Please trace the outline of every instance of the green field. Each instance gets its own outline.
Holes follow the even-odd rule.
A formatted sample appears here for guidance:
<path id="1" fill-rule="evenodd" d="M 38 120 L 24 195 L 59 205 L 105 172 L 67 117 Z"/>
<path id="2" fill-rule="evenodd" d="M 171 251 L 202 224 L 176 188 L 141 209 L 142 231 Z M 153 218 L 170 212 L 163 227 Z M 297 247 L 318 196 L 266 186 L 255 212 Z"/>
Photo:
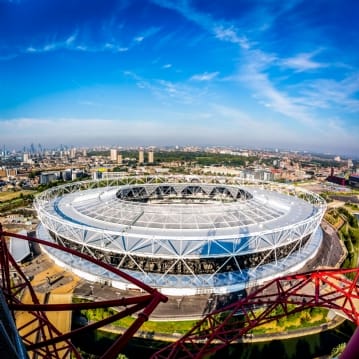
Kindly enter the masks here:
<path id="1" fill-rule="evenodd" d="M 25 196 L 27 195 L 36 193 L 36 191 L 28 190 L 23 190 L 14 192 L 12 191 L 0 192 L 0 202 L 4 202 L 9 201 L 16 198 L 20 197 L 21 195 Z"/>

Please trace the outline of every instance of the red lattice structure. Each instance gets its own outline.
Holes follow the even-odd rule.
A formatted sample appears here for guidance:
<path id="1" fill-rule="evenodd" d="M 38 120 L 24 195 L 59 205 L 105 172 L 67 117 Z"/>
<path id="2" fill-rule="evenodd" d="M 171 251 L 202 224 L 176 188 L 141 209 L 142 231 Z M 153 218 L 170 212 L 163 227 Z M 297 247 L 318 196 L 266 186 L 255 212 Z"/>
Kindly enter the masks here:
<path id="1" fill-rule="evenodd" d="M 27 325 L 33 328 L 22 339 L 28 352 L 33 352 L 40 358 L 66 358 L 70 356 L 81 359 L 81 356 L 71 341 L 72 337 L 87 331 L 99 328 L 121 318 L 137 313 L 137 320 L 124 332 L 100 358 L 107 359 L 116 358 L 160 302 L 166 302 L 167 298 L 156 290 L 107 264 L 81 253 L 40 239 L 3 231 L 0 224 L 0 252 L 1 280 L 0 284 L 8 306 L 14 317 L 16 311 L 26 311 L 34 317 Z M 234 303 L 207 315 L 194 326 L 185 336 L 154 354 L 151 359 L 190 358 L 198 359 L 215 352 L 248 335 L 253 328 L 269 322 L 312 307 L 322 307 L 335 310 L 359 326 L 359 289 L 358 284 L 359 268 L 354 269 L 326 269 L 294 275 L 289 275 L 275 279 Z M 15 237 L 59 249 L 92 262 L 138 286 L 147 294 L 141 296 L 86 303 L 58 304 L 41 304 L 29 280 L 9 252 L 5 237 Z M 123 310 L 103 320 L 63 334 L 52 325 L 46 314 L 47 311 L 66 311 L 80 309 L 102 308 L 115 306 L 126 306 Z M 359 359 L 359 329 L 356 329 L 340 359 Z M 32 304 L 21 302 L 20 292 L 27 290 L 31 293 Z M 22 279 L 15 284 L 11 281 L 10 268 Z M 29 338 L 35 332 L 37 340 L 33 341 Z"/>
<path id="2" fill-rule="evenodd" d="M 36 358 L 59 359 L 73 357 L 81 359 L 81 355 L 71 341 L 73 336 L 100 328 L 119 319 L 135 314 L 138 316 L 129 328 L 121 335 L 100 358 L 107 359 L 116 358 L 141 326 L 149 317 L 160 302 L 166 302 L 168 298 L 149 286 L 108 264 L 102 262 L 82 253 L 36 238 L 3 231 L 0 223 L 0 262 L 1 272 L 0 285 L 8 307 L 14 319 L 16 311 L 24 311 L 31 315 L 32 319 L 18 329 L 19 333 L 26 332 L 21 336 L 27 352 L 34 354 Z M 135 285 L 146 294 L 128 298 L 119 298 L 108 300 L 83 303 L 55 304 L 40 303 L 36 293 L 29 280 L 9 251 L 6 241 L 6 237 L 13 237 L 52 247 L 63 251 L 86 260 L 97 265 Z M 51 322 L 45 312 L 50 311 L 67 311 L 100 308 L 108 308 L 111 307 L 124 307 L 119 312 L 102 320 L 71 331 L 66 333 L 61 333 Z M 32 303 L 22 303 L 22 293 L 27 290 L 30 294 Z M 15 271 L 17 279 L 15 284 L 13 278 Z"/>
<path id="3" fill-rule="evenodd" d="M 359 289 L 358 284 L 359 268 L 354 269 L 329 269 L 285 276 L 281 278 L 275 279 L 242 299 L 230 305 L 208 314 L 201 320 L 185 335 L 180 339 L 155 353 L 150 359 L 190 358 L 195 359 L 202 358 L 206 355 L 211 354 L 248 335 L 253 328 L 269 322 L 312 307 L 320 307 L 329 308 L 341 313 L 349 320 L 359 326 Z M 356 329 L 340 359 L 359 359 L 359 329 Z"/>

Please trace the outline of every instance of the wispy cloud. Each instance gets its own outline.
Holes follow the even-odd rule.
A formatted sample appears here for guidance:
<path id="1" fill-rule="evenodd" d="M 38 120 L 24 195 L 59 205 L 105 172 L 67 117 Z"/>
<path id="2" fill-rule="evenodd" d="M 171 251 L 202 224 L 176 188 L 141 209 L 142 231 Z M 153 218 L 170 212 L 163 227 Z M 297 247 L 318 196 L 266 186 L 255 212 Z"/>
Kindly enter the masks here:
<path id="1" fill-rule="evenodd" d="M 293 57 L 284 59 L 281 60 L 281 64 L 282 66 L 290 68 L 298 72 L 301 72 L 311 70 L 316 70 L 328 66 L 328 64 L 312 60 L 316 53 L 302 53 Z"/>
<path id="2" fill-rule="evenodd" d="M 248 41 L 247 37 L 243 35 L 239 35 L 237 30 L 232 26 L 228 27 L 220 26 L 215 26 L 213 29 L 214 34 L 217 39 L 237 44 L 241 47 L 245 49 L 249 49 L 250 47 L 249 41 Z"/>
<path id="3" fill-rule="evenodd" d="M 121 124 L 130 124 L 130 119 L 143 126 L 137 134 L 146 136 L 145 128 L 150 133 L 163 133 L 172 125 L 170 136 L 176 137 L 176 126 L 185 140 L 189 132 L 210 140 L 242 142 L 244 132 L 248 142 L 278 143 L 309 144 L 344 141 L 354 149 L 358 129 L 356 115 L 359 111 L 359 80 L 357 54 L 354 50 L 347 51 L 356 39 L 352 37 L 352 28 L 345 35 L 333 33 L 340 26 L 337 20 L 333 23 L 331 9 L 324 9 L 321 19 L 313 17 L 320 5 L 308 5 L 299 0 L 289 0 L 280 5 L 272 1 L 266 1 L 259 6 L 259 1 L 234 2 L 227 9 L 216 3 L 209 5 L 202 1 L 182 0 L 152 0 L 152 4 L 138 7 L 126 0 L 102 7 L 88 5 L 85 12 L 80 5 L 74 9 L 74 15 L 65 22 L 58 19 L 56 7 L 52 5 L 47 21 L 20 24 L 3 17 L 3 30 L 10 29 L 9 35 L 0 42 L 0 61 L 10 60 L 1 68 L 4 73 L 2 118 L 14 118 L 14 123 L 5 120 L 1 126 L 0 137 L 4 140 L 6 134 L 29 136 L 45 135 L 52 128 L 59 133 L 75 133 L 86 125 L 92 137 L 96 136 L 95 126 L 99 126 L 99 134 L 120 132 Z M 43 52 L 48 60 L 46 69 L 52 71 L 57 64 L 59 55 L 65 60 L 60 70 L 54 72 L 54 81 L 37 83 L 39 67 Z M 23 61 L 29 64 L 28 80 L 33 86 L 31 93 L 23 86 Z M 64 124 L 55 124 L 55 120 L 19 119 L 24 114 L 36 117 L 55 116 Z M 28 4 L 26 12 L 16 19 L 23 19 L 25 15 L 37 20 L 37 8 Z M 85 118 L 100 116 L 119 120 L 104 122 L 100 119 L 84 120 L 65 118 L 69 115 Z M 85 57 L 96 59 L 89 67 L 81 64 Z M 82 83 L 75 92 L 70 84 L 73 78 Z M 11 61 L 16 56 L 23 56 L 22 61 Z M 11 80 L 13 90 L 5 92 Z M 121 73 L 128 77 L 121 81 Z M 343 48 L 338 42 L 343 37 Z M 145 122 L 157 121 L 154 125 Z"/>
<path id="4" fill-rule="evenodd" d="M 109 43 L 105 43 L 104 48 L 105 49 L 112 50 L 110 51 L 117 52 L 125 52 L 129 50 L 129 48 L 127 47 L 123 47 L 116 45 L 118 44 L 111 43 L 107 42 Z"/>
<path id="5" fill-rule="evenodd" d="M 233 76 L 232 79 L 236 79 L 249 86 L 255 91 L 255 95 L 264 103 L 273 110 L 298 121 L 308 124 L 313 123 L 313 119 L 305 107 L 299 104 L 287 94 L 279 91 L 271 81 L 269 76 L 265 72 L 269 66 L 277 61 L 277 55 L 269 54 L 255 47 L 256 43 L 251 43 L 243 31 L 228 22 L 215 20 L 205 14 L 199 13 L 189 6 L 188 2 L 174 3 L 159 0 L 155 2 L 161 5 L 178 11 L 188 19 L 196 23 L 221 41 L 232 43 L 238 45 L 243 54 L 243 58 L 240 63 L 239 76 Z M 210 76 L 202 75 L 194 75 L 191 79 L 202 80 L 209 80 Z M 310 57 L 306 60 L 309 62 Z"/>
<path id="6" fill-rule="evenodd" d="M 241 82 L 247 84 L 254 92 L 256 98 L 267 107 L 293 120 L 298 121 L 304 124 L 313 126 L 314 120 L 310 112 L 304 105 L 298 103 L 295 97 L 291 97 L 288 93 L 283 92 L 283 90 L 279 90 L 271 81 L 268 75 L 264 71 L 260 71 L 260 67 L 262 66 L 261 59 L 258 66 L 256 66 L 255 57 L 251 56 L 251 60 L 241 70 L 239 78 Z"/>
<path id="7" fill-rule="evenodd" d="M 173 102 L 184 104 L 192 104 L 197 102 L 201 99 L 204 98 L 207 93 L 207 89 L 200 89 L 195 86 L 192 86 L 187 83 L 178 83 L 171 81 L 160 79 L 146 79 L 131 71 L 125 71 L 124 75 L 129 77 L 135 80 L 138 87 L 142 89 L 146 89 L 150 91 L 153 95 L 164 103 L 168 104 L 172 101 Z"/>
<path id="8" fill-rule="evenodd" d="M 212 80 L 218 76 L 219 72 L 214 72 L 208 73 L 206 72 L 202 74 L 197 74 L 192 76 L 191 79 L 191 80 L 200 81 L 208 81 Z"/>
<path id="9" fill-rule="evenodd" d="M 76 35 L 72 35 L 60 41 L 49 42 L 42 45 L 37 46 L 33 45 L 26 47 L 20 52 L 31 54 L 51 52 L 62 50 L 76 51 L 93 52 L 125 52 L 129 50 L 129 47 L 125 47 L 115 43 L 106 42 L 102 44 L 92 44 L 88 42 L 76 41 Z"/>
<path id="10" fill-rule="evenodd" d="M 317 107 L 325 109 L 331 109 L 336 112 L 345 111 L 352 113 L 359 113 L 359 100 L 356 96 L 359 91 L 359 73 L 353 73 L 341 80 L 329 79 L 318 79 L 302 84 L 301 93 L 302 95 L 301 102 L 313 107 Z"/>
<path id="11" fill-rule="evenodd" d="M 298 100 L 285 93 L 277 89 L 268 76 L 265 71 L 269 65 L 273 64 L 278 60 L 276 56 L 254 48 L 254 46 L 245 35 L 239 33 L 238 29 L 231 25 L 225 22 L 220 23 L 207 16 L 198 13 L 189 7 L 187 3 L 183 3 L 174 5 L 165 1 L 159 1 L 163 6 L 170 7 L 180 12 L 189 19 L 195 22 L 213 34 L 219 40 L 236 44 L 241 48 L 247 61 L 240 70 L 240 81 L 253 89 L 260 102 L 271 109 L 299 122 L 312 126 L 314 122 L 313 118 L 306 106 L 300 104 Z M 313 54 L 302 54 L 295 58 L 288 59 L 282 64 L 300 70 L 317 68 L 323 65 L 312 60 Z M 209 74 L 195 75 L 191 79 L 204 81 L 216 77 L 216 73 Z"/>
<path id="12" fill-rule="evenodd" d="M 65 41 L 66 45 L 70 45 L 75 41 L 77 36 L 77 32 L 73 34 L 68 37 Z"/>
<path id="13" fill-rule="evenodd" d="M 162 7 L 174 10 L 180 13 L 186 18 L 191 21 L 195 23 L 202 28 L 212 34 L 215 38 L 236 44 L 237 44 L 246 49 L 250 46 L 247 38 L 245 34 L 239 34 L 239 30 L 232 24 L 228 23 L 225 21 L 217 21 L 208 14 L 199 12 L 194 9 L 188 1 L 181 1 L 177 2 L 162 0 L 153 0 L 154 3 Z"/>
<path id="14" fill-rule="evenodd" d="M 327 119 L 325 126 L 319 127 L 311 131 L 306 131 L 304 127 L 304 133 L 299 133 L 293 130 L 290 123 L 271 119 L 255 118 L 244 111 L 238 108 L 216 104 L 212 104 L 211 108 L 214 118 L 221 118 L 221 123 L 226 124 L 231 127 L 235 135 L 238 132 L 246 134 L 245 138 L 241 139 L 241 143 L 251 146 L 257 142 L 264 146 L 276 147 L 280 144 L 292 149 L 302 150 L 310 148 L 314 150 L 323 149 L 323 144 L 327 143 L 327 150 L 338 151 L 346 151 L 350 150 L 354 153 L 357 146 L 356 133 L 359 133 L 359 125 L 352 129 L 347 128 L 346 123 L 338 118 L 333 118 Z"/>
<path id="15" fill-rule="evenodd" d="M 114 37 L 108 27 L 114 25 L 108 24 L 104 27 L 103 25 L 104 41 L 93 42 L 83 36 L 81 37 L 78 29 L 68 36 L 62 39 L 54 41 L 46 41 L 40 45 L 36 45 L 32 44 L 24 48 L 21 52 L 31 54 L 48 52 L 62 50 L 90 52 L 125 52 L 129 51 L 131 47 L 142 42 L 149 37 L 154 35 L 161 30 L 157 27 L 151 27 L 144 31 L 139 35 L 134 37 L 132 42 L 125 46 Z"/>
<path id="16" fill-rule="evenodd" d="M 146 37 L 156 33 L 160 28 L 150 28 L 145 31 L 143 35 L 139 36 L 132 41 L 130 40 L 128 44 L 124 44 L 124 40 L 119 39 L 119 34 L 114 35 L 111 30 L 116 25 L 112 22 L 105 21 L 102 27 L 100 27 L 100 31 L 98 39 L 94 40 L 88 34 L 89 31 L 85 25 L 81 28 L 77 28 L 71 34 L 61 36 L 57 34 L 45 35 L 41 38 L 37 37 L 27 44 L 25 40 L 17 46 L 12 48 L 12 52 L 11 56 L 4 56 L 0 57 L 0 60 L 7 60 L 22 54 L 38 54 L 63 50 L 72 51 L 93 52 L 91 53 L 102 52 L 113 52 L 111 53 L 125 52 L 129 51 L 131 47 L 144 40 Z M 122 26 L 117 26 L 116 31 L 122 31 Z"/>
<path id="17" fill-rule="evenodd" d="M 138 36 L 134 38 L 135 43 L 136 42 L 140 42 L 139 43 L 143 41 L 144 40 L 144 36 Z"/>
<path id="18" fill-rule="evenodd" d="M 138 43 L 140 43 L 144 41 L 146 39 L 152 36 L 153 36 L 161 30 L 159 27 L 151 27 L 146 30 L 142 32 L 141 33 L 141 34 L 135 37 L 134 38 L 133 40 Z"/>
<path id="19" fill-rule="evenodd" d="M 282 57 L 278 54 L 269 52 L 261 48 L 261 42 L 257 39 L 252 40 L 247 36 L 254 33 L 258 34 L 257 29 L 243 26 L 226 21 L 215 19 L 207 14 L 198 12 L 187 1 L 175 2 L 175 3 L 163 0 L 155 0 L 155 3 L 179 12 L 189 20 L 195 23 L 221 41 L 237 45 L 241 52 L 241 56 L 238 62 L 238 73 L 225 79 L 239 82 L 253 91 L 253 97 L 261 104 L 270 110 L 280 114 L 295 123 L 301 124 L 311 128 L 320 128 L 326 120 L 315 116 L 316 111 L 311 104 L 305 101 L 311 98 L 313 102 L 328 106 L 330 95 L 337 99 L 331 101 L 341 101 L 349 108 L 357 109 L 357 100 L 352 98 L 353 92 L 343 88 L 341 83 L 335 83 L 329 93 L 329 85 L 333 84 L 333 80 L 312 80 L 306 91 L 302 88 L 297 89 L 297 93 L 293 93 L 293 87 L 290 83 L 287 87 L 284 81 L 279 78 L 273 79 L 271 75 L 273 69 L 286 68 L 294 71 L 294 73 L 313 71 L 329 67 L 328 63 L 318 61 L 314 58 L 324 50 L 320 48 L 311 52 L 302 52 L 291 57 Z M 191 80 L 208 81 L 218 75 L 214 73 L 193 75 Z M 261 29 L 262 33 L 269 30 L 278 18 L 274 13 L 266 13 L 266 17 L 270 20 L 266 27 Z M 291 1 L 281 9 L 281 14 L 290 11 L 297 5 L 299 1 Z"/>
<path id="20" fill-rule="evenodd" d="M 49 52 L 58 50 L 63 49 L 76 49 L 77 45 L 76 44 L 76 40 L 78 33 L 76 30 L 75 32 L 66 37 L 63 38 L 59 40 L 53 39 L 49 41 L 48 40 L 43 43 L 44 44 L 38 45 L 33 45 L 33 44 L 26 47 L 20 52 L 31 53 L 38 53 Z"/>

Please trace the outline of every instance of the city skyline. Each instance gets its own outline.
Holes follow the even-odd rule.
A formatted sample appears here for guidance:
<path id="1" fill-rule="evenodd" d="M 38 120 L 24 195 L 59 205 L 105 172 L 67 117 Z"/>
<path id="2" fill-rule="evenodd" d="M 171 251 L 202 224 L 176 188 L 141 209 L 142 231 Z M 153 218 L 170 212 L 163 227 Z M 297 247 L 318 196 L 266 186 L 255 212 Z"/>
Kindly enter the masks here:
<path id="1" fill-rule="evenodd" d="M 359 152 L 359 78 L 358 27 L 359 4 L 354 1 L 316 1 L 228 1 L 218 2 L 154 0 L 150 1 L 63 2 L 57 1 L 0 1 L 0 126 L 0 144 L 10 148 L 20 148 L 31 143 L 42 143 L 46 146 L 56 146 L 61 143 L 88 146 L 106 144 L 141 145 L 217 145 L 250 148 L 284 148 L 356 156 Z"/>

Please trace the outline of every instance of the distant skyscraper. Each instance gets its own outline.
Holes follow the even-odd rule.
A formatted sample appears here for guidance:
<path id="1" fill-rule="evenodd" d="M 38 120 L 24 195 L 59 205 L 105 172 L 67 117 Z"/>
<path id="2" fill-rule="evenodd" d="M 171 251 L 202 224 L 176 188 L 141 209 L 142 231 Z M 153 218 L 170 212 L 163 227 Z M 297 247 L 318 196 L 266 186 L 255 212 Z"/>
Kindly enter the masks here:
<path id="1" fill-rule="evenodd" d="M 154 152 L 151 148 L 151 150 L 149 150 L 148 155 L 148 163 L 154 163 Z"/>
<path id="2" fill-rule="evenodd" d="M 143 164 L 144 162 L 144 151 L 141 147 L 141 149 L 139 149 L 139 158 L 138 162 L 139 164 Z"/>
<path id="3" fill-rule="evenodd" d="M 118 154 L 117 157 L 117 164 L 118 164 L 122 165 L 123 161 L 123 158 L 121 154 Z"/>
<path id="4" fill-rule="evenodd" d="M 24 153 L 23 156 L 23 162 L 25 163 L 29 163 L 30 157 L 29 153 Z"/>
<path id="5" fill-rule="evenodd" d="M 110 153 L 110 157 L 111 161 L 116 161 L 117 163 L 117 149 L 111 149 Z"/>
<path id="6" fill-rule="evenodd" d="M 76 156 L 76 148 L 71 148 L 70 153 L 70 158 L 75 158 Z"/>

